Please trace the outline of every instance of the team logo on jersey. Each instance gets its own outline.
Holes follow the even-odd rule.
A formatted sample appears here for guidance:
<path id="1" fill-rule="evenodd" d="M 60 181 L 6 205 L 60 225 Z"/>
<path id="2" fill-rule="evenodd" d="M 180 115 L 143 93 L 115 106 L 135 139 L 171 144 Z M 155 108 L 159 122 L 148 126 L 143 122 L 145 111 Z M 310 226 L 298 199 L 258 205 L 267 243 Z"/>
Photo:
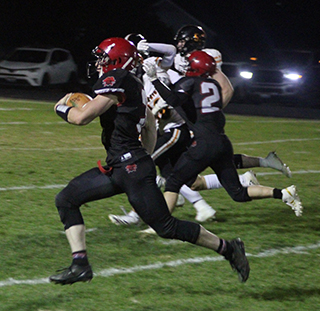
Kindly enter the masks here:
<path id="1" fill-rule="evenodd" d="M 130 164 L 132 165 L 128 165 L 124 168 L 126 169 L 127 173 L 129 173 L 129 174 L 137 171 L 137 165 L 135 164 Z"/>
<path id="2" fill-rule="evenodd" d="M 194 140 L 191 145 L 191 147 L 196 147 L 197 146 L 197 142 L 198 141 Z"/>
<path id="3" fill-rule="evenodd" d="M 116 83 L 116 79 L 112 76 L 109 76 L 105 78 L 102 82 L 102 83 L 104 87 L 108 86 L 112 86 Z"/>

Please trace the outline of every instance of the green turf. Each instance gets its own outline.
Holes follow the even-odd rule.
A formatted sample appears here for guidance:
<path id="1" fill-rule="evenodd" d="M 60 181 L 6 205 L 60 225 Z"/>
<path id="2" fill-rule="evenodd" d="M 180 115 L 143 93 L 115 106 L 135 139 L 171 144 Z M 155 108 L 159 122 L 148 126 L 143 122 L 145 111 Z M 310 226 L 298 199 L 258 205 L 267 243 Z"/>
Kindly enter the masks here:
<path id="1" fill-rule="evenodd" d="M 62 121 L 53 111 L 53 103 L 0 100 L 0 295 L 0 311 L 15 311 L 109 310 L 164 311 L 182 311 L 245 310 L 249 311 L 280 310 L 317 310 L 320 305 L 320 274 L 319 263 L 320 249 L 319 225 L 320 121 L 227 115 L 226 131 L 233 143 L 235 153 L 244 153 L 257 156 L 266 156 L 269 151 L 276 150 L 278 154 L 291 168 L 293 175 L 291 179 L 273 170 L 265 168 L 254 169 L 261 184 L 281 188 L 296 184 L 305 209 L 302 218 L 296 217 L 289 207 L 279 200 L 268 199 L 245 203 L 233 202 L 223 189 L 200 192 L 203 196 L 217 211 L 217 220 L 203 225 L 223 238 L 229 239 L 239 236 L 244 240 L 251 265 L 250 279 L 244 284 L 239 283 L 229 264 L 212 251 L 182 242 L 164 240 L 155 236 L 144 237 L 137 232 L 147 226 L 121 227 L 113 225 L 108 219 L 108 213 L 121 213 L 120 206 L 131 209 L 124 194 L 106 200 L 89 203 L 82 208 L 87 228 L 92 229 L 87 235 L 89 258 L 96 276 L 91 283 L 78 283 L 71 286 L 60 286 L 46 283 L 47 277 L 59 268 L 70 265 L 70 251 L 54 203 L 55 194 L 73 177 L 96 165 L 98 159 L 104 160 L 106 154 L 100 143 L 100 126 L 98 121 L 83 127 L 72 126 Z M 174 216 L 193 221 L 196 212 L 188 201 L 183 207 L 176 210 Z M 199 263 L 182 262 L 191 258 L 200 258 Z"/>

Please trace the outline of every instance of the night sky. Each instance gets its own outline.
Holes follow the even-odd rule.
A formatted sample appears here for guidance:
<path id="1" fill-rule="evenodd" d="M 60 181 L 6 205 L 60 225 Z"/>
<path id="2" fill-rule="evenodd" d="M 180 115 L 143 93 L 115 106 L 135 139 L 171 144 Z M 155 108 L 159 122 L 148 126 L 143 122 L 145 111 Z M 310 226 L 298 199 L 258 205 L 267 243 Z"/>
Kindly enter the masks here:
<path id="1" fill-rule="evenodd" d="M 239 40 L 233 40 L 233 43 L 238 44 L 247 37 L 256 42 L 265 41 L 273 44 L 279 46 L 295 47 L 299 46 L 302 48 L 315 47 L 320 48 L 320 2 L 316 0 L 305 1 L 289 0 L 254 0 L 201 1 L 197 1 L 196 8 L 191 1 L 179 1 L 175 1 L 198 17 L 218 32 L 220 31 L 236 39 L 238 36 Z M 216 4 L 214 9 L 212 3 Z M 211 3 L 210 10 L 208 3 Z"/>
<path id="2" fill-rule="evenodd" d="M 105 38 L 113 36 L 124 36 L 129 33 L 136 32 L 143 33 L 150 42 L 162 42 L 171 43 L 176 30 L 161 22 L 152 6 L 156 1 L 103 1 L 99 0 L 93 1 L 86 0 L 72 1 L 50 1 L 44 0 L 40 3 L 28 1 L 15 0 L 11 1 L 1 1 L 0 8 L 0 56 L 11 48 L 17 46 L 36 44 L 61 46 L 70 49 L 79 63 L 89 59 L 91 50 Z M 198 1 L 172 0 L 171 2 L 179 5 L 189 13 L 203 23 L 205 30 L 207 26 L 217 34 L 214 40 L 218 49 L 227 54 L 232 53 L 236 54 L 249 53 L 254 50 L 278 47 L 284 48 L 315 49 L 320 49 L 320 14 L 318 1 L 276 0 L 224 0 Z M 181 19 L 181 26 L 187 22 Z"/>

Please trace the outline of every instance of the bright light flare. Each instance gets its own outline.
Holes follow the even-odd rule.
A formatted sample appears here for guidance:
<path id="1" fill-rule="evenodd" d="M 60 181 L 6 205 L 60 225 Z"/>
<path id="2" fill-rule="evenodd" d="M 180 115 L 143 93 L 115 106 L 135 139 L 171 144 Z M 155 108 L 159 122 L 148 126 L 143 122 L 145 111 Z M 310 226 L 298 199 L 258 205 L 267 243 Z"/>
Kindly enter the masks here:
<path id="1" fill-rule="evenodd" d="M 284 77 L 291 80 L 295 81 L 301 79 L 302 77 L 302 75 L 295 73 L 287 73 L 289 74 L 284 74 Z"/>
<path id="2" fill-rule="evenodd" d="M 249 71 L 241 71 L 240 74 L 240 76 L 244 78 L 245 79 L 251 79 L 253 75 L 253 73 Z"/>

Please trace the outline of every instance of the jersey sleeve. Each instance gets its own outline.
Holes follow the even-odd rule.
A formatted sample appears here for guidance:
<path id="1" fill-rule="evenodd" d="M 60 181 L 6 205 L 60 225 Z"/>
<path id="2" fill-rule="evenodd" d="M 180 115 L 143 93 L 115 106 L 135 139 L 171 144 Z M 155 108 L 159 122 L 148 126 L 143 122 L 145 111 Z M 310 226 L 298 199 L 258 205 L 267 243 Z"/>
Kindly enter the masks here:
<path id="1" fill-rule="evenodd" d="M 161 96 L 166 102 L 169 106 L 176 107 L 181 105 L 186 101 L 187 101 L 189 97 L 187 93 L 181 88 L 177 85 L 174 86 L 174 90 L 172 90 L 157 79 L 158 80 L 156 80 L 152 82 L 155 87 Z M 177 84 L 179 84 L 179 80 Z"/>
<path id="2" fill-rule="evenodd" d="M 176 53 L 176 49 L 175 46 L 169 44 L 155 43 L 149 43 L 149 51 L 152 52 L 156 52 L 162 54 L 163 54 L 161 62 L 161 66 L 164 68 L 170 68 L 172 65 L 173 64 Z"/>
<path id="3" fill-rule="evenodd" d="M 214 58 L 216 63 L 217 68 L 221 70 L 222 62 L 223 64 L 222 60 L 222 56 L 220 52 L 221 51 L 219 51 L 215 49 L 210 49 L 206 48 L 202 50 Z"/>
<path id="4" fill-rule="evenodd" d="M 121 93 L 122 94 L 126 91 L 121 87 L 122 83 L 128 72 L 126 70 L 120 69 L 116 69 L 118 70 L 113 70 L 106 73 L 101 77 L 99 79 L 95 84 L 93 87 L 93 91 L 98 95 L 107 94 L 117 94 Z"/>

